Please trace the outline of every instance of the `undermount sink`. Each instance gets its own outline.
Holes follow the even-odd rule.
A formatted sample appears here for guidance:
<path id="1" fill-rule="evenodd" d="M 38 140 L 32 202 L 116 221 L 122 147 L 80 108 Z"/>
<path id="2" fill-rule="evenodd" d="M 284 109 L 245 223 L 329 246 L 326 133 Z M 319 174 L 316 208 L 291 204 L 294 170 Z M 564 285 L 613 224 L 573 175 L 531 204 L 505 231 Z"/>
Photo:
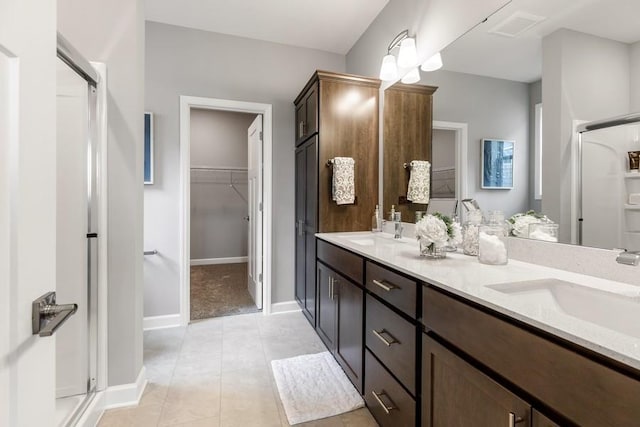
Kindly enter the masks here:
<path id="1" fill-rule="evenodd" d="M 349 239 L 350 242 L 363 246 L 371 246 L 375 245 L 375 240 L 372 238 L 358 238 L 354 239 Z"/>
<path id="2" fill-rule="evenodd" d="M 392 234 L 384 233 L 372 233 L 371 235 L 366 237 L 344 236 L 337 236 L 344 238 L 351 243 L 353 243 L 362 246 L 375 246 L 377 242 L 386 243 L 406 243 L 415 241 L 414 239 L 410 239 L 406 237 L 403 237 L 399 239 L 395 239 Z"/>
<path id="3" fill-rule="evenodd" d="M 635 295 L 628 296 L 591 288 L 573 283 L 555 279 L 542 279 L 529 281 L 491 285 L 486 287 L 515 298 L 538 304 L 543 307 L 555 308 L 569 315 L 586 321 L 640 339 L 640 291 Z"/>

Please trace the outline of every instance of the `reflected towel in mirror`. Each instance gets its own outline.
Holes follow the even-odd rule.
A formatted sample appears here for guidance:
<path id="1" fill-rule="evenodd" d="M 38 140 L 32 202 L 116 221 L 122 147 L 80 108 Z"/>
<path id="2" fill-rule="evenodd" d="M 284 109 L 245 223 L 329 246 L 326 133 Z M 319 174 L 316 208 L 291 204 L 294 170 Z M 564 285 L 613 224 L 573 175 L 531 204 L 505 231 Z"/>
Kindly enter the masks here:
<path id="1" fill-rule="evenodd" d="M 355 181 L 354 176 L 355 160 L 350 157 L 335 157 L 333 160 L 332 198 L 338 205 L 351 204 L 355 203 Z"/>
<path id="2" fill-rule="evenodd" d="M 428 204 L 430 195 L 430 172 L 431 164 L 427 161 L 414 160 L 410 162 L 411 168 L 407 192 L 407 199 L 413 203 L 424 204 Z"/>

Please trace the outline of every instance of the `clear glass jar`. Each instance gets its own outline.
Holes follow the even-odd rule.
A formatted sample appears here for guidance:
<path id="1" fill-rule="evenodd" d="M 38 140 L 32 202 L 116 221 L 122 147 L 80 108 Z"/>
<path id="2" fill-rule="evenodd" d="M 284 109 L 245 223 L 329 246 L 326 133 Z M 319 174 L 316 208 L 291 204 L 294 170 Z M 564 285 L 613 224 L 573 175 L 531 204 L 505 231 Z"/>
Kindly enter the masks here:
<path id="1" fill-rule="evenodd" d="M 462 227 L 462 245 L 463 253 L 467 255 L 474 256 L 478 256 L 478 242 L 479 230 L 482 219 L 482 212 L 478 210 L 476 211 L 470 211 L 468 214 L 467 220 Z"/>
<path id="2" fill-rule="evenodd" d="M 478 241 L 478 258 L 481 263 L 492 265 L 504 265 L 508 263 L 508 250 L 507 235 L 504 224 L 485 224 L 487 225 L 480 225 Z"/>
<path id="3" fill-rule="evenodd" d="M 433 243 L 429 242 L 425 239 L 419 239 L 420 249 L 420 256 L 424 257 L 428 259 L 443 259 L 447 257 L 447 252 L 443 246 L 437 246 Z"/>

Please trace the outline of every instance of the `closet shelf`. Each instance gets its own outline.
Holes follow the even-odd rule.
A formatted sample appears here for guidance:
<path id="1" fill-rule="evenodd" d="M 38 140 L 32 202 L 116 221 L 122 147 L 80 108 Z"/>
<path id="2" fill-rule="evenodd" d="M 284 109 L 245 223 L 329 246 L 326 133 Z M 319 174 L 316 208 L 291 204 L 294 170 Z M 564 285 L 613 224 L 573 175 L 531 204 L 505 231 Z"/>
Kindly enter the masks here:
<path id="1" fill-rule="evenodd" d="M 627 179 L 640 179 L 640 173 L 636 172 L 628 172 L 624 174 L 624 177 Z"/>
<path id="2" fill-rule="evenodd" d="M 635 205 L 625 204 L 624 207 L 625 210 L 640 210 L 640 205 Z"/>

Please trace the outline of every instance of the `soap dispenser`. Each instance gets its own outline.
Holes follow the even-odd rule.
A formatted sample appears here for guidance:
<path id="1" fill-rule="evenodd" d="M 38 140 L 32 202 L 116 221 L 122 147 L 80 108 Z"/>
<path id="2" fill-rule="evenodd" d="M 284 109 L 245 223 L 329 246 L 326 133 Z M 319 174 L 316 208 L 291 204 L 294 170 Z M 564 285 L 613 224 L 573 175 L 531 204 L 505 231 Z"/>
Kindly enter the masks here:
<path id="1" fill-rule="evenodd" d="M 382 225 L 382 221 L 380 216 L 379 207 L 380 206 L 376 205 L 374 214 L 372 218 L 372 232 L 378 232 L 382 231 L 381 229 Z"/>
<path id="2" fill-rule="evenodd" d="M 395 205 L 392 205 L 389 217 L 389 221 L 394 221 L 395 215 Z"/>

